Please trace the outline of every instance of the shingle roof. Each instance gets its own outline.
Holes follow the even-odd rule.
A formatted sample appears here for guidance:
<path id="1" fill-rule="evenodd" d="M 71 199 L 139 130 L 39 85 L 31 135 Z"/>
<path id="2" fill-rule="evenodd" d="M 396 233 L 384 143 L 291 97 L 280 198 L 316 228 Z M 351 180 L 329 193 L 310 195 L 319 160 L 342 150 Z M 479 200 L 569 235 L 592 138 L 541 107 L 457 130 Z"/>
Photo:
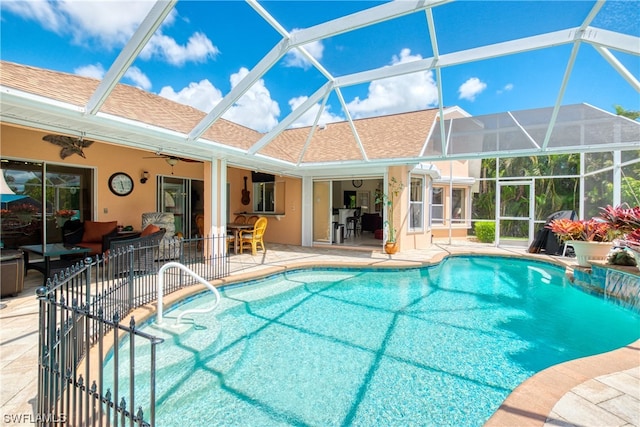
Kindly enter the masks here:
<path id="1" fill-rule="evenodd" d="M 193 128 L 206 115 L 201 111 L 128 85 L 118 84 L 110 94 L 100 111 L 109 114 L 182 133 L 189 133 Z M 5 86 L 58 101 L 65 102 L 80 107 L 84 107 L 99 84 L 99 80 L 91 78 L 27 66 L 4 61 L 0 61 L 0 83 Z M 253 130 L 221 118 L 202 137 L 236 147 L 246 149 L 259 139 L 261 134 Z"/>
<path id="2" fill-rule="evenodd" d="M 354 125 L 368 159 L 375 160 L 415 157 L 419 155 L 437 116 L 438 109 L 433 109 L 371 118 L 354 120 Z M 309 145 L 310 127 L 285 130 L 259 151 L 262 155 L 294 163 L 311 163 L 356 160 L 364 160 L 363 153 L 348 122 L 339 122 L 316 128 Z M 205 117 L 205 113 L 189 106 L 184 105 L 128 85 L 118 84 L 110 94 L 100 111 L 104 113 L 164 129 L 187 134 Z M 4 61 L 0 61 L 0 85 L 83 108 L 99 84 L 99 80 Z M 203 134 L 202 138 L 247 151 L 263 134 L 227 120 L 219 119 Z"/>

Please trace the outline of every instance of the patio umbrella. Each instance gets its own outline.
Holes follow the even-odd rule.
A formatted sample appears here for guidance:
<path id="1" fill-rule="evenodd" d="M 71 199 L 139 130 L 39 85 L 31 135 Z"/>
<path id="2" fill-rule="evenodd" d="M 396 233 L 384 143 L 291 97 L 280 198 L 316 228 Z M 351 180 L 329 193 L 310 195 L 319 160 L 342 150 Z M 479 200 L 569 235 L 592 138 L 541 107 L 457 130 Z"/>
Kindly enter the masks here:
<path id="1" fill-rule="evenodd" d="M 15 195 L 14 191 L 9 187 L 5 180 L 4 175 L 3 173 L 0 173 L 0 194 L 3 195 Z"/>

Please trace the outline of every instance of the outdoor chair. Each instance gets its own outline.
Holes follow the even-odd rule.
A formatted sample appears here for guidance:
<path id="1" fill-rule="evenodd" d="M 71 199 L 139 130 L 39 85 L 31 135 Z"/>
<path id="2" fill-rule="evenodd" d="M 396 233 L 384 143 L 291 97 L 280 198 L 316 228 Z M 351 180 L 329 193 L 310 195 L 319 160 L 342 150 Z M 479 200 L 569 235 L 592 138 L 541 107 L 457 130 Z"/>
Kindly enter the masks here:
<path id="1" fill-rule="evenodd" d="M 148 212 L 142 214 L 142 228 L 145 229 L 148 225 L 152 224 L 162 229 L 166 230 L 164 235 L 159 243 L 159 247 L 155 251 L 157 260 L 163 260 L 180 259 L 181 245 L 180 240 L 175 231 L 175 217 L 173 213 L 163 212 Z"/>
<path id="2" fill-rule="evenodd" d="M 256 222 L 253 229 L 245 231 L 240 231 L 239 237 L 240 253 L 244 253 L 243 252 L 245 246 L 250 246 L 252 255 L 256 255 L 257 251 L 257 246 L 260 245 L 262 251 L 266 251 L 263 240 L 264 233 L 266 229 L 268 221 L 266 217 L 260 217 Z"/>
<path id="3" fill-rule="evenodd" d="M 109 266 L 114 277 L 120 277 L 126 275 L 130 272 L 137 274 L 151 274 L 156 272 L 154 261 L 157 249 L 166 232 L 166 230 L 151 224 L 142 231 L 138 237 L 116 240 L 111 242 L 107 258 Z M 128 252 L 132 247 L 133 253 L 133 262 L 131 263 Z"/>
<path id="4" fill-rule="evenodd" d="M 204 239 L 205 235 L 204 234 L 204 215 L 202 214 L 197 214 L 195 218 L 195 221 L 197 229 L 198 237 Z M 202 250 L 203 246 L 203 240 L 198 240 L 197 244 L 197 248 L 198 250 Z"/>
<path id="5" fill-rule="evenodd" d="M 119 238 L 117 231 L 117 221 L 104 222 L 86 221 L 82 222 L 78 220 L 67 220 L 62 227 L 62 241 L 65 246 L 75 246 L 84 247 L 90 249 L 89 256 L 91 256 L 104 253 L 109 247 L 110 241 Z"/>
<path id="6" fill-rule="evenodd" d="M 256 215 L 253 215 L 248 218 L 246 223 L 248 224 L 252 224 L 252 225 L 256 223 L 256 221 L 260 218 Z"/>
<path id="7" fill-rule="evenodd" d="M 247 218 L 243 215 L 237 215 L 234 220 L 233 222 L 237 224 L 245 224 L 247 220 Z"/>

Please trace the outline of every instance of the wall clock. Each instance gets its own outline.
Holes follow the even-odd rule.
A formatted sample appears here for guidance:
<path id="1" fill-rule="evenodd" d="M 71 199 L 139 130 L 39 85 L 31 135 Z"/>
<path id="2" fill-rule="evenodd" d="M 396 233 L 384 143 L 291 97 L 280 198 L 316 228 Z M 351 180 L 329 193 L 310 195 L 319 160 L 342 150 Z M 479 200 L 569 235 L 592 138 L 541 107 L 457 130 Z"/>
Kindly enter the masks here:
<path id="1" fill-rule="evenodd" d="M 108 183 L 109 188 L 115 195 L 122 196 L 127 196 L 132 192 L 134 184 L 132 178 L 127 174 L 123 172 L 116 172 L 110 176 Z"/>
<path id="2" fill-rule="evenodd" d="M 359 188 L 363 185 L 363 181 L 361 180 L 352 180 L 352 184 L 355 188 Z"/>

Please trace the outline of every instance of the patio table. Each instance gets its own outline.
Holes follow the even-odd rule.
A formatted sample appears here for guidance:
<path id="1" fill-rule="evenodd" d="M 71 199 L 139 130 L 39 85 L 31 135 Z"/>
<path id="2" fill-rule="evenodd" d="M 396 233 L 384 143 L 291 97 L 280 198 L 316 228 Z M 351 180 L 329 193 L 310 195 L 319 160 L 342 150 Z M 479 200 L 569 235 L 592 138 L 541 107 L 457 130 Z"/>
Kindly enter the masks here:
<path id="1" fill-rule="evenodd" d="M 73 260 L 51 260 L 52 257 L 58 257 L 62 255 L 81 255 L 90 253 L 90 248 L 74 246 L 66 246 L 61 243 L 47 244 L 25 245 L 19 247 L 24 251 L 25 265 L 25 270 L 34 269 L 41 272 L 44 276 L 43 284 L 46 284 L 47 279 L 51 276 L 52 272 L 55 273 L 73 265 L 77 261 Z M 44 261 L 36 262 L 29 262 L 29 252 L 43 256 Z"/>
<path id="2" fill-rule="evenodd" d="M 228 223 L 227 226 L 227 230 L 232 230 L 234 234 L 234 253 L 237 254 L 238 252 L 238 245 L 239 235 L 241 230 L 249 230 L 254 228 L 254 224 L 238 223 Z"/>

